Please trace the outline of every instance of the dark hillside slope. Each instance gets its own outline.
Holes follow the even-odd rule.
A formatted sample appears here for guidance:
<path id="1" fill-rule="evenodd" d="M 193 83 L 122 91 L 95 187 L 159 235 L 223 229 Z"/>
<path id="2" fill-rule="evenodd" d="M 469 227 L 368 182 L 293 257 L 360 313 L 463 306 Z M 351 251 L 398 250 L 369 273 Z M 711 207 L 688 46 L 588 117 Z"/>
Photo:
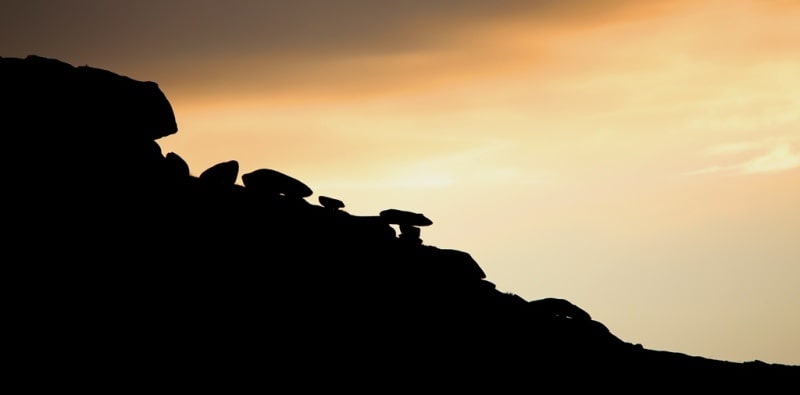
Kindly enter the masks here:
<path id="1" fill-rule="evenodd" d="M 754 385 L 763 389 L 797 382 L 800 368 L 759 362 L 736 363 L 642 348 L 618 338 L 578 307 L 563 299 L 528 300 L 497 289 L 467 252 L 426 245 L 419 238 L 419 229 L 432 223 L 422 214 L 391 208 L 371 216 L 353 216 L 336 197 L 314 196 L 309 185 L 273 169 L 258 169 L 242 173 L 242 185 L 236 183 L 241 170 L 234 159 L 197 173 L 175 152 L 163 153 L 156 140 L 178 131 L 169 101 L 154 82 L 138 81 L 93 67 L 75 67 L 54 59 L 31 56 L 24 58 L 0 58 L 0 81 L 2 85 L 7 219 L 5 264 L 18 273 L 13 303 L 28 347 L 24 357 L 29 363 L 56 366 L 73 380 L 102 378 L 135 385 L 158 379 L 171 383 L 168 388 L 204 387 L 209 381 L 257 384 L 261 390 L 282 383 L 301 389 L 314 385 L 351 387 L 378 382 L 376 393 L 402 385 L 417 386 L 434 380 L 451 390 L 472 388 L 481 382 L 535 388 L 546 382 L 569 386 L 636 388 L 643 382 L 679 388 L 689 385 L 720 389 Z"/>

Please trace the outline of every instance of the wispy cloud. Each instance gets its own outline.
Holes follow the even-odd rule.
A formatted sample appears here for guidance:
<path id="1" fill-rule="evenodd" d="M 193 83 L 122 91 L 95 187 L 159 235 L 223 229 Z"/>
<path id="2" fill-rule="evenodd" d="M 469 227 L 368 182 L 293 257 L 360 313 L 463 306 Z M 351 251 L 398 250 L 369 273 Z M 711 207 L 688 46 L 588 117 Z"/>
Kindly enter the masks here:
<path id="1" fill-rule="evenodd" d="M 796 148 L 790 141 L 798 139 L 788 139 L 781 141 L 753 141 L 729 143 L 712 146 L 705 151 L 705 155 L 718 156 L 751 153 L 748 159 L 727 165 L 714 165 L 684 173 L 691 176 L 710 174 L 717 174 L 742 175 L 777 172 L 800 168 L 800 149 Z"/>
<path id="2" fill-rule="evenodd" d="M 769 172 L 782 171 L 800 167 L 800 152 L 794 150 L 787 143 L 773 148 L 765 154 L 748 161 L 737 166 L 739 171 L 743 174 L 749 174 Z"/>
<path id="3" fill-rule="evenodd" d="M 706 152 L 709 155 L 715 155 L 736 154 L 756 150 L 763 147 L 763 142 L 758 143 L 758 142 L 749 141 L 747 142 L 740 142 L 721 144 L 713 146 L 707 149 Z"/>
<path id="4" fill-rule="evenodd" d="M 712 166 L 704 168 L 687 172 L 686 175 L 692 175 L 690 176 L 718 173 L 730 171 L 730 166 Z"/>

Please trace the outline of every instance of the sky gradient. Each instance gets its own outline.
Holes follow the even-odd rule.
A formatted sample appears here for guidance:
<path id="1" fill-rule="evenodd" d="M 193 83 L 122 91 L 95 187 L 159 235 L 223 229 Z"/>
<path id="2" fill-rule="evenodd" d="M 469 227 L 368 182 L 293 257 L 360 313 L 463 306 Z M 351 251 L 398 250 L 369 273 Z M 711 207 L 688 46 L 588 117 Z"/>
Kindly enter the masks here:
<path id="1" fill-rule="evenodd" d="M 727 360 L 800 364 L 800 28 L 800 0 L 603 1 L 433 0 L 155 1 L 71 1 L 3 1 L 0 11 L 0 57 L 24 57 L 31 54 L 107 69 L 134 79 L 156 81 L 173 104 L 180 132 L 158 141 L 164 153 L 177 152 L 196 175 L 214 164 L 236 159 L 243 173 L 269 167 L 304 181 L 318 194 L 339 198 L 353 215 L 372 215 L 390 207 L 423 213 L 435 223 L 421 231 L 425 244 L 468 251 L 499 289 L 531 299 L 555 297 L 571 300 L 624 340 L 651 348 Z"/>

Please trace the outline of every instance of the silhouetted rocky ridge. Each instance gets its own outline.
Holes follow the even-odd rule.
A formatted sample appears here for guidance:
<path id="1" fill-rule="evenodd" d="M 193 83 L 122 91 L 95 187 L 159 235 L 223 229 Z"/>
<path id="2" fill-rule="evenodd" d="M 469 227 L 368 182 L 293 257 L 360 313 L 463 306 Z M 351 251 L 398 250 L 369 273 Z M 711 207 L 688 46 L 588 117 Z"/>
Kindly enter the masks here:
<path id="1" fill-rule="evenodd" d="M 155 82 L 139 81 L 94 67 L 73 65 L 45 57 L 0 58 L 5 146 L 8 265 L 18 272 L 20 331 L 34 338 L 25 361 L 46 361 L 123 382 L 157 379 L 198 385 L 214 378 L 231 383 L 290 383 L 300 390 L 312 384 L 353 388 L 375 381 L 377 392 L 434 381 L 452 390 L 483 384 L 520 386 L 536 391 L 546 382 L 568 389 L 591 377 L 588 387 L 631 388 L 706 386 L 718 389 L 754 385 L 764 388 L 792 383 L 800 377 L 800 367 L 755 361 L 738 363 L 645 348 L 620 339 L 578 306 L 558 297 L 532 301 L 496 288 L 468 252 L 424 244 L 420 229 L 434 223 L 423 214 L 390 207 L 372 216 L 350 215 L 343 200 L 321 194 L 314 201 L 312 187 L 275 169 L 242 170 L 235 159 L 195 172 L 176 152 L 163 152 L 156 141 L 179 130 L 170 103 Z"/>

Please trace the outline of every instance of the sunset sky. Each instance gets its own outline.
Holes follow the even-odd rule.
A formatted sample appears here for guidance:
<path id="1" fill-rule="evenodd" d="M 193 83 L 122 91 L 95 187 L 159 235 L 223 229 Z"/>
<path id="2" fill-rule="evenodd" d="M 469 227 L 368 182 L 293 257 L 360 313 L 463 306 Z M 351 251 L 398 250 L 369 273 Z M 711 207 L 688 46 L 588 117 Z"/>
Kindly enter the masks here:
<path id="1" fill-rule="evenodd" d="M 470 252 L 498 288 L 529 300 L 551 297 L 564 298 L 584 309 L 623 340 L 650 348 L 731 361 L 761 361 L 800 365 L 800 0 L 591 1 L 565 0 L 359 0 L 211 1 L 205 0 L 75 1 L 4 0 L 0 6 L 0 57 L 23 57 L 32 54 L 105 69 L 136 79 L 156 81 L 174 106 L 179 133 L 158 141 L 163 151 L 180 154 L 196 175 L 216 163 L 237 159 L 241 174 L 268 167 L 300 179 L 313 189 L 312 204 L 320 194 L 341 199 L 353 215 L 375 215 L 388 207 L 423 213 L 435 223 L 421 230 L 424 244 Z"/>

